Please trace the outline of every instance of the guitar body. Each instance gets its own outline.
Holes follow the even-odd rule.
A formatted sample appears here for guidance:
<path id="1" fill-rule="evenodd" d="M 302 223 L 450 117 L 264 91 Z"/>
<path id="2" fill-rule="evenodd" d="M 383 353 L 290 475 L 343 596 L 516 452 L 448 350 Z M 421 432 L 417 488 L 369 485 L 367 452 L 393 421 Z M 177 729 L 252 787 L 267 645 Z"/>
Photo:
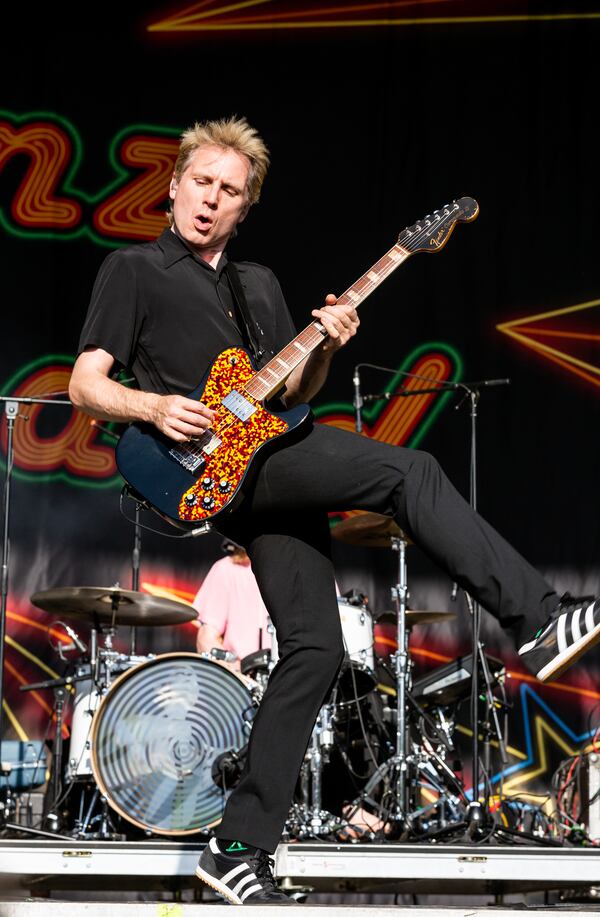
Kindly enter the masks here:
<path id="1" fill-rule="evenodd" d="M 255 373 L 248 353 L 240 348 L 231 348 L 222 352 L 216 359 L 197 388 L 187 396 L 202 402 L 216 413 L 211 434 L 195 443 L 178 443 L 166 437 L 150 424 L 132 423 L 126 428 L 116 447 L 116 460 L 119 471 L 130 487 L 167 521 L 184 528 L 193 528 L 234 511 L 261 461 L 272 451 L 290 441 L 293 433 L 299 430 L 311 415 L 309 405 L 302 404 L 281 413 L 269 412 L 263 404 L 245 392 L 244 388 Z M 231 402 L 233 411 L 222 402 L 232 395 L 239 395 L 237 402 Z"/>

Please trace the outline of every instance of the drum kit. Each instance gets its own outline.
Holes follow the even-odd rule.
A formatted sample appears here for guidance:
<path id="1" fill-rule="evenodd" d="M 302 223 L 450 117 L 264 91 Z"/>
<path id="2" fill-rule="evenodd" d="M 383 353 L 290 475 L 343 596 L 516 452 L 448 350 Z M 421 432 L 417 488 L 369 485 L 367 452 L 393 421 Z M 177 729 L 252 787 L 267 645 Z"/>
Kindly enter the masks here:
<path id="1" fill-rule="evenodd" d="M 55 734 L 45 827 L 77 839 L 126 839 L 140 836 L 209 834 L 221 820 L 227 797 L 239 779 L 254 718 L 278 657 L 276 635 L 272 632 L 272 645 L 243 658 L 238 672 L 213 653 L 177 652 L 143 656 L 115 651 L 115 634 L 120 626 L 176 626 L 196 619 L 196 609 L 184 602 L 115 587 L 60 587 L 33 594 L 31 603 L 52 615 L 89 624 L 88 646 L 67 626 L 79 654 L 64 677 L 22 687 L 26 690 L 54 688 Z M 406 553 L 410 540 L 389 517 L 363 512 L 341 521 L 332 534 L 344 543 L 391 549 L 398 559 L 398 579 L 391 591 L 395 610 L 374 616 L 364 595 L 354 592 L 337 597 L 346 655 L 331 695 L 319 711 L 302 764 L 284 835 L 288 839 L 371 840 L 433 834 L 462 819 L 468 800 L 455 767 L 454 733 L 458 704 L 469 695 L 473 659 L 464 657 L 413 680 L 409 641 L 414 626 L 441 623 L 455 614 L 408 608 Z M 504 676 L 501 662 L 486 657 L 495 684 Z M 63 740 L 65 712 L 71 710 L 69 739 Z"/>

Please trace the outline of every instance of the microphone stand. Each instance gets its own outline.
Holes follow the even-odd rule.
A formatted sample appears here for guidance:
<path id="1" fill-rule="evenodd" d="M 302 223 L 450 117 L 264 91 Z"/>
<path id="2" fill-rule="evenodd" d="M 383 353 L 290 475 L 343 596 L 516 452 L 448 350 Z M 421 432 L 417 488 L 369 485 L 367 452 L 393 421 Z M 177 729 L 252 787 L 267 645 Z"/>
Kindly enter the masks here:
<path id="1" fill-rule="evenodd" d="M 139 501 L 135 500 L 135 510 L 134 539 L 132 551 L 131 565 L 132 569 L 132 583 L 131 587 L 132 591 L 139 591 L 140 577 L 141 541 L 141 534 L 140 515 L 141 507 Z M 91 420 L 91 425 L 97 428 L 118 442 L 120 436 L 107 427 L 95 420 Z M 136 655 L 136 639 L 137 635 L 135 625 L 132 624 L 130 634 L 130 656 Z"/>
<path id="2" fill-rule="evenodd" d="M 0 583 L 0 753 L 4 731 L 4 716 L 3 712 L 4 694 L 4 667 L 6 618 L 8 599 L 10 552 L 10 507 L 11 483 L 14 459 L 14 428 L 21 404 L 56 404 L 73 406 L 71 401 L 44 396 L 34 397 L 0 396 L 0 401 L 4 406 L 4 413 L 7 423 L 7 435 L 6 464 L 3 497 L 3 513 L 2 528 L 3 532 Z M 50 837 L 57 835 L 33 829 L 27 829 L 7 821 L 9 805 L 0 804 L 0 827 Z"/>

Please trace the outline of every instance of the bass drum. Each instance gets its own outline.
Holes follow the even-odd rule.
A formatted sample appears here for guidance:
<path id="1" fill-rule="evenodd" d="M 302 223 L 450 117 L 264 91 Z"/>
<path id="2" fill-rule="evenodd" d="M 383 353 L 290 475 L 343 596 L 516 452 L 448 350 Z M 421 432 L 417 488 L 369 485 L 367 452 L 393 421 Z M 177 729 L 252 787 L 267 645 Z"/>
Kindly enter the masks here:
<path id="1" fill-rule="evenodd" d="M 213 781 L 213 765 L 222 754 L 242 749 L 247 742 L 256 707 L 251 680 L 231 670 L 219 661 L 196 654 L 183 652 L 160 655 L 122 674 L 113 684 L 101 702 L 94 718 L 91 739 L 91 763 L 96 783 L 110 806 L 125 819 L 146 832 L 161 835 L 183 835 L 206 832 L 220 822 L 228 794 Z"/>

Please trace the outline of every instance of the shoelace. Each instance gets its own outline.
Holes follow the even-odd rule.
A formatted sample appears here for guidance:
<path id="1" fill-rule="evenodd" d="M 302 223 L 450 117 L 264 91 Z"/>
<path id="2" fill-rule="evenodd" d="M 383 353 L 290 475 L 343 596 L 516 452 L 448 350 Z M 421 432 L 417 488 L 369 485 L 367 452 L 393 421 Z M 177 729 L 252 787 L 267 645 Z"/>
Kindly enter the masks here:
<path id="1" fill-rule="evenodd" d="M 558 606 L 552 614 L 551 618 L 556 619 L 567 612 L 572 611 L 579 606 L 587 607 L 591 602 L 595 601 L 595 596 L 593 595 L 575 597 L 566 591 L 561 598 Z"/>
<path id="2" fill-rule="evenodd" d="M 265 886 L 270 889 L 278 890 L 273 875 L 274 863 L 274 859 L 266 853 L 260 853 L 252 858 L 256 865 L 254 872 L 258 879 L 262 881 Z"/>

